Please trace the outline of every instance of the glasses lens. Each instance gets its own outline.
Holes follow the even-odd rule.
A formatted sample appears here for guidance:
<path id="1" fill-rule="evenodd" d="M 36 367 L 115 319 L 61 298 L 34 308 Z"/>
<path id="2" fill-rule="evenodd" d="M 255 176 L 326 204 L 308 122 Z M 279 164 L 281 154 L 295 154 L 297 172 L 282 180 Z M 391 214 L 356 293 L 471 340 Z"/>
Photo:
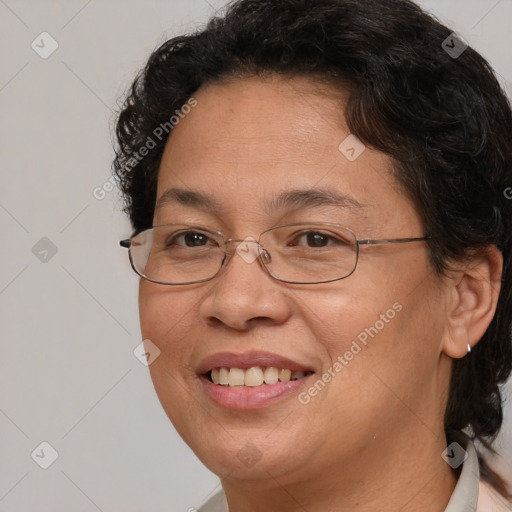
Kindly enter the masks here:
<path id="1" fill-rule="evenodd" d="M 130 250 L 133 266 L 140 275 L 152 281 L 169 284 L 178 284 L 199 281 L 211 278 L 217 273 L 222 264 L 224 253 L 220 245 L 222 240 L 219 235 L 204 229 L 183 225 L 169 225 L 165 226 L 157 226 L 141 233 L 132 239 Z"/>
<path id="2" fill-rule="evenodd" d="M 351 230 L 334 224 L 300 224 L 273 228 L 263 233 L 260 238 L 260 243 L 266 252 L 261 260 L 271 274 L 280 280 L 295 283 L 315 283 L 333 281 L 349 276 L 355 269 L 357 262 L 357 238 Z M 158 226 L 140 233 L 132 239 L 130 249 L 132 265 L 138 274 L 152 281 L 167 284 L 180 284 L 197 282 L 210 279 L 217 274 L 221 267 L 225 257 L 222 237 L 218 234 L 201 227 L 201 226 L 174 225 Z"/>
<path id="3" fill-rule="evenodd" d="M 346 228 L 332 224 L 302 224 L 297 225 L 274 228 L 262 234 L 260 242 L 270 255 L 270 262 L 264 261 L 265 265 L 272 275 L 281 280 L 299 283 L 314 283 L 331 281 L 346 277 L 354 271 L 357 263 L 357 242 L 356 237 L 352 231 Z"/>

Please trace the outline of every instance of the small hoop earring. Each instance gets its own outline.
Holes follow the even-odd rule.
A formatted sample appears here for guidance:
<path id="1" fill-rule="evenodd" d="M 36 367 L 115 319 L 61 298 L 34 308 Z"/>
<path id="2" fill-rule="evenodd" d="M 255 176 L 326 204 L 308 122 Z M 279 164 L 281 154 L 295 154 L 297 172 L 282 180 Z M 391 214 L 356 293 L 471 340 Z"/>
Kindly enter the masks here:
<path id="1" fill-rule="evenodd" d="M 471 347 L 468 343 L 467 347 L 467 351 L 468 353 L 471 352 Z"/>

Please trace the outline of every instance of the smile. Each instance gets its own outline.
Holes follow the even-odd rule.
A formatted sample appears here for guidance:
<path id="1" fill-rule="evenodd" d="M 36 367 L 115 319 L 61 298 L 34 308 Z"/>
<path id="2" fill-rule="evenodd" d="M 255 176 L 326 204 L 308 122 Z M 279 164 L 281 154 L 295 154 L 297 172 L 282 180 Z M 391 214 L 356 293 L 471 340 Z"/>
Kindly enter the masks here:
<path id="1" fill-rule="evenodd" d="M 305 381 L 316 372 L 310 366 L 277 354 L 251 351 L 244 353 L 238 353 L 224 352 L 211 355 L 205 359 L 195 368 L 206 397 L 217 405 L 225 409 L 246 410 L 264 408 L 295 394 L 305 385 Z"/>
<path id="2" fill-rule="evenodd" d="M 213 368 L 207 375 L 210 381 L 217 385 L 232 387 L 257 387 L 265 385 L 273 385 L 279 382 L 287 382 L 301 379 L 314 372 L 294 371 L 285 368 L 281 369 L 272 366 L 264 368 L 260 366 L 255 366 L 246 370 L 239 368 L 229 368 L 223 367 L 217 368 Z"/>

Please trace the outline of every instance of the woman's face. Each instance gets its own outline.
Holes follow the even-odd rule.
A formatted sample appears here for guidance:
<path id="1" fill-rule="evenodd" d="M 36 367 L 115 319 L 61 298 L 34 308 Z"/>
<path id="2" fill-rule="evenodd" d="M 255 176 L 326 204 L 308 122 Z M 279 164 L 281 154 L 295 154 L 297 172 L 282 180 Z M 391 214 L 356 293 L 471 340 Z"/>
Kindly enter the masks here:
<path id="1" fill-rule="evenodd" d="M 429 262 L 425 243 L 361 246 L 357 268 L 350 277 L 325 284 L 291 284 L 277 281 L 268 274 L 259 260 L 248 261 L 237 251 L 222 272 L 209 282 L 176 286 L 140 281 L 140 316 L 143 338 L 151 340 L 161 352 L 149 368 L 160 402 L 177 430 L 206 466 L 219 475 L 253 479 L 277 478 L 281 484 L 307 479 L 346 465 L 384 455 L 407 439 L 411 444 L 429 431 L 440 434 L 450 368 L 442 352 L 445 324 L 443 289 Z M 158 176 L 157 200 L 173 187 L 212 198 L 219 208 L 192 200 L 177 201 L 176 194 L 157 204 L 153 225 L 176 223 L 205 225 L 236 239 L 255 238 L 273 226 L 304 222 L 327 222 L 349 226 L 361 240 L 424 236 L 419 216 L 392 176 L 390 158 L 367 147 L 359 156 L 352 139 L 339 146 L 350 134 L 343 117 L 344 96 L 333 89 L 302 79 L 273 78 L 218 83 L 201 88 L 194 96 L 198 105 L 175 127 L 166 146 Z M 231 373 L 232 385 L 250 367 L 312 372 L 294 381 L 282 382 L 242 387 L 213 384 L 207 372 L 218 367 L 239 368 Z M 330 191 L 347 198 L 337 205 L 318 199 Z M 275 201 L 280 195 L 299 190 L 302 202 Z M 278 372 L 266 372 L 270 383 Z"/>

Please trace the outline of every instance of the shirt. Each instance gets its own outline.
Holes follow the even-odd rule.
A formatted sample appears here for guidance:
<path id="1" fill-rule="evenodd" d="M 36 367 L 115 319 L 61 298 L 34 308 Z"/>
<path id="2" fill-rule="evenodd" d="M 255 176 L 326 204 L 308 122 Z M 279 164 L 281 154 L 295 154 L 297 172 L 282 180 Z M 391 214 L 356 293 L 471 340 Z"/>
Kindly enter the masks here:
<path id="1" fill-rule="evenodd" d="M 480 474 L 477 453 L 473 442 L 468 436 L 461 432 L 456 436 L 455 441 L 465 449 L 467 456 L 465 460 L 462 464 L 462 468 L 455 488 L 444 512 L 512 512 L 512 507 L 488 484 L 480 480 Z M 215 495 L 200 508 L 197 512 L 229 512 L 225 494 L 221 491 Z"/>

